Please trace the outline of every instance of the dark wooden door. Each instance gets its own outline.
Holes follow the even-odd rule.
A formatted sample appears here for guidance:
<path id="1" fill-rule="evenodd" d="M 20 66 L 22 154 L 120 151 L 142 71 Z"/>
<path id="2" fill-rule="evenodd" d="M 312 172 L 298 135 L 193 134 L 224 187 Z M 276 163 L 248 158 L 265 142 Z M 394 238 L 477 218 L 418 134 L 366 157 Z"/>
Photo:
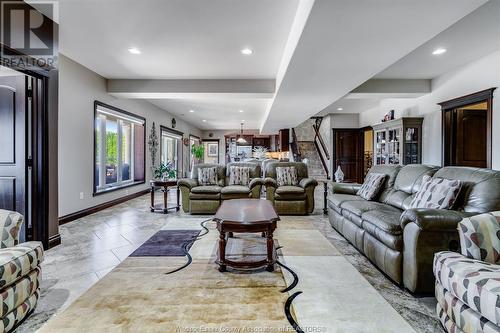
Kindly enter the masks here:
<path id="1" fill-rule="evenodd" d="M 363 150 L 364 140 L 363 131 L 358 129 L 333 129 L 334 149 L 334 173 L 339 165 L 344 173 L 344 180 L 350 182 L 363 183 L 363 161 L 364 157 Z"/>
<path id="2" fill-rule="evenodd" d="M 18 212 L 26 216 L 26 200 L 25 189 L 26 169 L 25 165 L 26 161 L 26 128 L 25 107 L 26 79 L 24 75 L 15 76 L 0 77 L 0 209 L 4 209 Z M 21 232 L 21 237 L 24 241 L 25 228 L 25 223 Z"/>
<path id="3" fill-rule="evenodd" d="M 461 166 L 465 166 L 487 168 L 487 110 L 458 109 L 456 112 L 456 146 L 455 161 L 454 165 Z"/>

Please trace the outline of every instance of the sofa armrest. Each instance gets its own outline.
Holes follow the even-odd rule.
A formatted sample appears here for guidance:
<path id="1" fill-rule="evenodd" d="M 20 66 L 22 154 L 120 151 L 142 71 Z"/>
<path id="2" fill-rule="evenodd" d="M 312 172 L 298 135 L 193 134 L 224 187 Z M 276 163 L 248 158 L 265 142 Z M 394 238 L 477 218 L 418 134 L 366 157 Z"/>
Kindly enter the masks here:
<path id="1" fill-rule="evenodd" d="M 469 214 L 451 210 L 437 209 L 430 209 L 421 208 L 417 209 L 408 209 L 401 215 L 400 222 L 403 229 L 404 229 L 406 225 L 413 222 L 422 230 L 437 231 L 448 231 L 452 230 L 456 231 L 458 224 L 462 219 L 471 215 Z"/>
<path id="2" fill-rule="evenodd" d="M 278 187 L 277 182 L 276 180 L 272 178 L 266 177 L 263 181 L 264 185 L 267 187 L 271 187 L 276 188 Z"/>
<path id="3" fill-rule="evenodd" d="M 458 251 L 459 245 L 459 237 L 457 228 L 458 224 L 462 219 L 470 214 L 450 210 L 430 209 L 409 209 L 402 214 L 400 221 L 403 231 L 403 282 L 405 287 L 413 293 L 422 294 L 432 294 L 434 289 L 433 260 L 435 253 L 443 251 Z"/>
<path id="4" fill-rule="evenodd" d="M 17 212 L 0 209 L 0 231 L 2 231 L 4 235 L 3 239 L 1 241 L 1 247 L 9 247 L 17 245 L 19 242 L 19 237 L 22 225 L 24 221 L 24 216 Z"/>
<path id="5" fill-rule="evenodd" d="M 305 189 L 306 188 L 310 186 L 312 186 L 316 187 L 318 184 L 318 183 L 315 179 L 309 178 L 304 178 L 300 180 L 299 185 L 301 187 Z"/>
<path id="6" fill-rule="evenodd" d="M 332 192 L 333 193 L 345 194 L 356 195 L 356 194 L 361 187 L 361 184 L 353 183 L 339 183 L 333 182 L 331 186 Z"/>
<path id="7" fill-rule="evenodd" d="M 179 179 L 177 184 L 179 187 L 182 186 L 186 187 L 190 189 L 194 187 L 198 186 L 198 183 L 196 179 L 186 178 L 182 178 L 184 179 Z"/>
<path id="8" fill-rule="evenodd" d="M 254 178 L 252 179 L 251 179 L 248 185 L 249 188 L 252 189 L 257 186 L 263 184 L 263 180 L 260 178 Z"/>

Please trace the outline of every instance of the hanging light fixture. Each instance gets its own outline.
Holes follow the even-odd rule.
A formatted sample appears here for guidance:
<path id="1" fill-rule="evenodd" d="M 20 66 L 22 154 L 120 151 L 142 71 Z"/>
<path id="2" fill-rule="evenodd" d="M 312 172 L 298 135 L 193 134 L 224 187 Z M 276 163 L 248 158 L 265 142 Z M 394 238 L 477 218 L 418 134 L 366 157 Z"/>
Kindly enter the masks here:
<path id="1" fill-rule="evenodd" d="M 243 136 L 243 122 L 241 122 L 241 124 L 240 137 L 236 140 L 238 144 L 246 144 L 248 143 Z"/>

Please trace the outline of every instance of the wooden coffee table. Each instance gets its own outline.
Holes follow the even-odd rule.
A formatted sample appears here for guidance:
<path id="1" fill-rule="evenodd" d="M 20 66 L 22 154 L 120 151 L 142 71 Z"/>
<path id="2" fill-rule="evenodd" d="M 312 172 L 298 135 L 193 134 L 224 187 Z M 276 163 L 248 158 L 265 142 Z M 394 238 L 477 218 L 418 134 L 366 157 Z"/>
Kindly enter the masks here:
<path id="1" fill-rule="evenodd" d="M 218 258 L 216 262 L 219 266 L 219 271 L 224 272 L 227 266 L 238 269 L 260 268 L 266 266 L 267 271 L 273 271 L 276 260 L 276 252 L 274 246 L 273 233 L 280 219 L 274 207 L 270 201 L 258 199 L 234 199 L 224 201 L 217 211 L 213 219 L 217 224 L 217 228 L 220 234 L 219 239 L 219 249 Z M 228 237 L 232 236 L 233 233 L 260 233 L 267 238 L 267 259 L 258 261 L 233 261 L 225 258 L 225 251 Z"/>

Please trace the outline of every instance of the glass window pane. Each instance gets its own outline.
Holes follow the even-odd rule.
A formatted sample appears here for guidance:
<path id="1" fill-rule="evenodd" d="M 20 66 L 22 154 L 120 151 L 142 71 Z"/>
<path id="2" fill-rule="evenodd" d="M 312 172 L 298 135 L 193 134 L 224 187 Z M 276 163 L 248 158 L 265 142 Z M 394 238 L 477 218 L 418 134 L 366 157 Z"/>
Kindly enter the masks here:
<path id="1" fill-rule="evenodd" d="M 117 119 L 113 119 L 112 117 L 107 117 L 106 122 L 106 179 L 106 184 L 111 184 L 117 182 L 118 156 L 118 124 Z"/>
<path id="2" fill-rule="evenodd" d="M 131 141 L 132 137 L 131 129 L 132 127 L 130 123 L 122 122 L 122 126 L 121 159 L 121 167 L 122 181 L 126 181 L 131 179 L 131 175 L 132 147 Z"/>
<path id="3" fill-rule="evenodd" d="M 100 174 L 99 176 L 101 161 L 100 162 L 101 152 L 100 146 L 101 140 L 101 127 L 102 121 L 100 116 L 99 116 L 94 120 L 96 121 L 95 126 L 96 130 L 95 135 L 95 161 L 94 178 L 95 186 L 99 187 L 101 185 L 100 182 Z"/>

